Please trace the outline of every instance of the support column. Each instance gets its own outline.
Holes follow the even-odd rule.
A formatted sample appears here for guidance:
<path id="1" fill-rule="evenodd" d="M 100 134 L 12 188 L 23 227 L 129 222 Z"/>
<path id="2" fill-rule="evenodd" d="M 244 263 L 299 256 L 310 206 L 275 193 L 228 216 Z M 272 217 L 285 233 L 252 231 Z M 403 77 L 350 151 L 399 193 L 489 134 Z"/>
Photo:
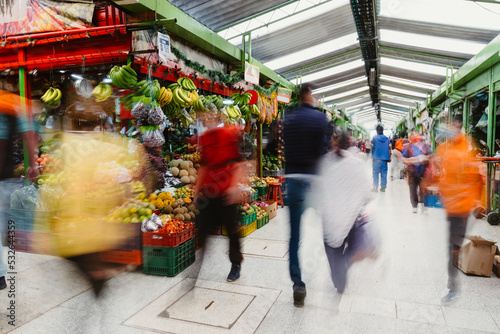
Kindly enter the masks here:
<path id="1" fill-rule="evenodd" d="M 28 92 L 28 86 L 26 70 L 25 66 L 19 66 L 19 92 L 21 99 L 21 107 L 23 115 L 32 127 L 31 116 L 31 110 L 27 106 L 27 99 L 29 99 Z M 27 147 L 27 143 L 23 142 L 24 161 L 25 173 L 25 184 L 28 185 L 30 181 L 28 179 L 27 174 L 29 166 L 29 160 Z M 25 49 L 19 49 L 18 54 L 18 59 L 19 63 L 24 64 L 26 60 L 26 56 Z"/>
<path id="2" fill-rule="evenodd" d="M 488 153 L 490 157 L 494 155 L 495 142 L 494 143 L 495 138 L 496 110 L 496 102 L 494 90 L 492 69 L 490 67 L 489 74 L 488 103 L 488 123 L 487 138 L 487 142 L 489 149 Z"/>

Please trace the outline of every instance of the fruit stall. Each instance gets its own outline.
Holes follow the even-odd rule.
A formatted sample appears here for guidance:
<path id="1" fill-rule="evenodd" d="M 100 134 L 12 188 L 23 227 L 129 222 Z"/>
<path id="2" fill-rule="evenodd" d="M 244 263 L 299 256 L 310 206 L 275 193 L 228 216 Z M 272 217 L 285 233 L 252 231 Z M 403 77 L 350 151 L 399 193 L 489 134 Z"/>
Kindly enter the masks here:
<path id="1" fill-rule="evenodd" d="M 16 235 L 9 240 L 16 250 L 68 257 L 97 251 L 102 261 L 142 266 L 144 273 L 156 275 L 175 276 L 195 261 L 196 221 L 200 211 L 193 202 L 201 155 L 196 137 L 205 129 L 196 117 L 200 113 L 218 113 L 226 124 L 245 125 L 245 136 L 241 148 L 242 154 L 252 167 L 248 180 L 241 185 L 241 190 L 250 194 L 249 201 L 239 207 L 240 236 L 245 237 L 264 226 L 276 215 L 277 203 L 268 197 L 268 184 L 275 184 L 281 180 L 260 176 L 282 176 L 283 161 L 281 112 L 286 105 L 278 101 L 280 83 L 267 80 L 261 85 L 245 82 L 243 72 L 229 73 L 226 65 L 216 69 L 207 67 L 207 62 L 192 61 L 184 53 L 192 55 L 198 51 L 180 38 L 165 31 L 160 25 L 143 23 L 106 3 L 96 3 L 86 9 L 87 19 L 83 25 L 28 32 L 6 37 L 0 54 L 1 88 L 31 99 L 38 105 L 31 115 L 40 135 L 36 163 L 41 175 L 35 184 L 19 187 L 12 197 L 10 216 L 16 228 Z M 168 60 L 161 61 L 155 43 L 137 43 L 146 36 L 156 36 L 160 33 L 168 34 L 172 42 Z M 262 128 L 272 128 L 276 138 L 274 150 L 262 154 Z M 16 141 L 17 176 L 24 176 L 27 158 L 20 141 Z M 213 62 L 224 63 L 207 53 L 195 57 Z M 226 234 L 221 227 L 212 234 Z"/>

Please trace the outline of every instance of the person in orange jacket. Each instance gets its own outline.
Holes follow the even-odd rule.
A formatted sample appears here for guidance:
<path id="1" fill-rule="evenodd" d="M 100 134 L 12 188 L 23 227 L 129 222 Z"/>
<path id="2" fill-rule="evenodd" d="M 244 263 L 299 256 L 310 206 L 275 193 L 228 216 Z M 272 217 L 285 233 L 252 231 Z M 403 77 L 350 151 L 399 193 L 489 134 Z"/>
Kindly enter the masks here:
<path id="1" fill-rule="evenodd" d="M 453 266 L 453 259 L 462 244 L 466 231 L 468 218 L 480 199 L 481 181 L 481 176 L 479 171 L 480 163 L 475 159 L 475 155 L 471 139 L 461 132 L 462 126 L 462 116 L 460 115 L 452 120 L 448 126 L 449 138 L 436 149 L 436 157 L 441 169 L 441 177 L 439 181 L 439 189 L 449 224 L 450 237 L 449 246 L 448 277 L 448 283 L 449 293 L 441 299 L 443 304 L 451 304 L 457 299 L 460 293 L 460 288 L 459 283 L 456 277 L 458 269 Z"/>

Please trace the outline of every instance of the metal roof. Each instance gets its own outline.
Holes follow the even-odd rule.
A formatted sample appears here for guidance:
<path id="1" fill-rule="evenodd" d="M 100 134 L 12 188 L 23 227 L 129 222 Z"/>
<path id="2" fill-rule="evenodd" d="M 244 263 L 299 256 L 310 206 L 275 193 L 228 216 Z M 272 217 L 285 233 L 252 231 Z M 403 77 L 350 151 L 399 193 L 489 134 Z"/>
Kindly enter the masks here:
<path id="1" fill-rule="evenodd" d="M 332 74 L 309 80 L 319 88 L 335 85 L 330 89 L 321 89 L 320 97 L 336 108 L 351 108 L 345 111 L 353 116 L 359 113 L 358 124 L 372 125 L 377 121 L 376 107 L 380 107 L 380 117 L 383 123 L 394 123 L 418 103 L 424 102 L 426 94 L 433 92 L 433 85 L 441 85 L 446 79 L 446 67 L 457 70 L 478 52 L 463 46 L 474 41 L 479 48 L 494 39 L 500 32 L 491 6 L 500 14 L 500 2 L 496 4 L 478 4 L 465 0 L 455 0 L 448 11 L 439 12 L 433 7 L 447 4 L 425 0 L 400 0 L 393 9 L 389 1 L 375 0 L 216 0 L 204 1 L 170 0 L 171 3 L 234 44 L 240 44 L 243 33 L 251 34 L 251 56 L 265 65 L 286 55 L 293 55 L 297 52 L 311 49 L 306 58 L 297 57 L 296 61 L 272 69 L 294 83 L 333 68 Z M 476 21 L 492 21 L 474 26 L 470 20 L 458 18 L 457 13 L 475 15 Z M 412 37 L 422 37 L 430 43 L 419 43 Z M 359 40 L 346 38 L 355 33 Z M 313 49 L 319 45 L 325 45 L 324 50 Z M 315 10 L 316 15 L 303 19 Z M 348 82 L 364 77 L 364 81 Z M 370 72 L 374 74 L 375 78 L 369 78 Z M 447 46 L 458 43 L 456 48 Z M 401 36 L 397 42 L 393 36 Z M 370 88 L 358 92 L 361 87 Z M 443 70 L 432 71 L 426 68 Z M 389 32 L 390 37 L 383 37 Z M 437 44 L 430 41 L 437 40 Z"/>

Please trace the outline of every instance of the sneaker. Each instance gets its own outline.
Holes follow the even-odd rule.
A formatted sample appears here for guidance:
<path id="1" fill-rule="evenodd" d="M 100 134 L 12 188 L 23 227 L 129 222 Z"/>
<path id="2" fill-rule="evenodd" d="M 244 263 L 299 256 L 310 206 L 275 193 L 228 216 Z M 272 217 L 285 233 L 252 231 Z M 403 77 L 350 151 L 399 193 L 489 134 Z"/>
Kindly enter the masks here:
<path id="1" fill-rule="evenodd" d="M 384 187 L 383 186 L 380 190 L 380 192 L 385 192 L 386 188 Z"/>
<path id="2" fill-rule="evenodd" d="M 0 277 L 0 290 L 2 290 L 8 287 L 7 286 L 5 279 L 5 276 L 1 276 L 3 277 Z"/>
<path id="3" fill-rule="evenodd" d="M 304 302 L 306 295 L 306 289 L 303 287 L 294 287 L 293 297 L 294 299 L 294 306 L 297 307 L 302 307 L 304 306 Z"/>
<path id="4" fill-rule="evenodd" d="M 240 278 L 241 265 L 238 265 L 232 264 L 231 270 L 227 278 L 227 282 L 231 282 L 235 281 Z"/>
<path id="5" fill-rule="evenodd" d="M 418 208 L 416 207 L 414 208 L 413 209 L 413 213 L 418 213 Z"/>
<path id="6" fill-rule="evenodd" d="M 448 294 L 441 299 L 441 303 L 444 305 L 450 305 L 454 303 L 458 298 L 459 297 L 459 293 L 458 292 L 450 291 Z"/>

